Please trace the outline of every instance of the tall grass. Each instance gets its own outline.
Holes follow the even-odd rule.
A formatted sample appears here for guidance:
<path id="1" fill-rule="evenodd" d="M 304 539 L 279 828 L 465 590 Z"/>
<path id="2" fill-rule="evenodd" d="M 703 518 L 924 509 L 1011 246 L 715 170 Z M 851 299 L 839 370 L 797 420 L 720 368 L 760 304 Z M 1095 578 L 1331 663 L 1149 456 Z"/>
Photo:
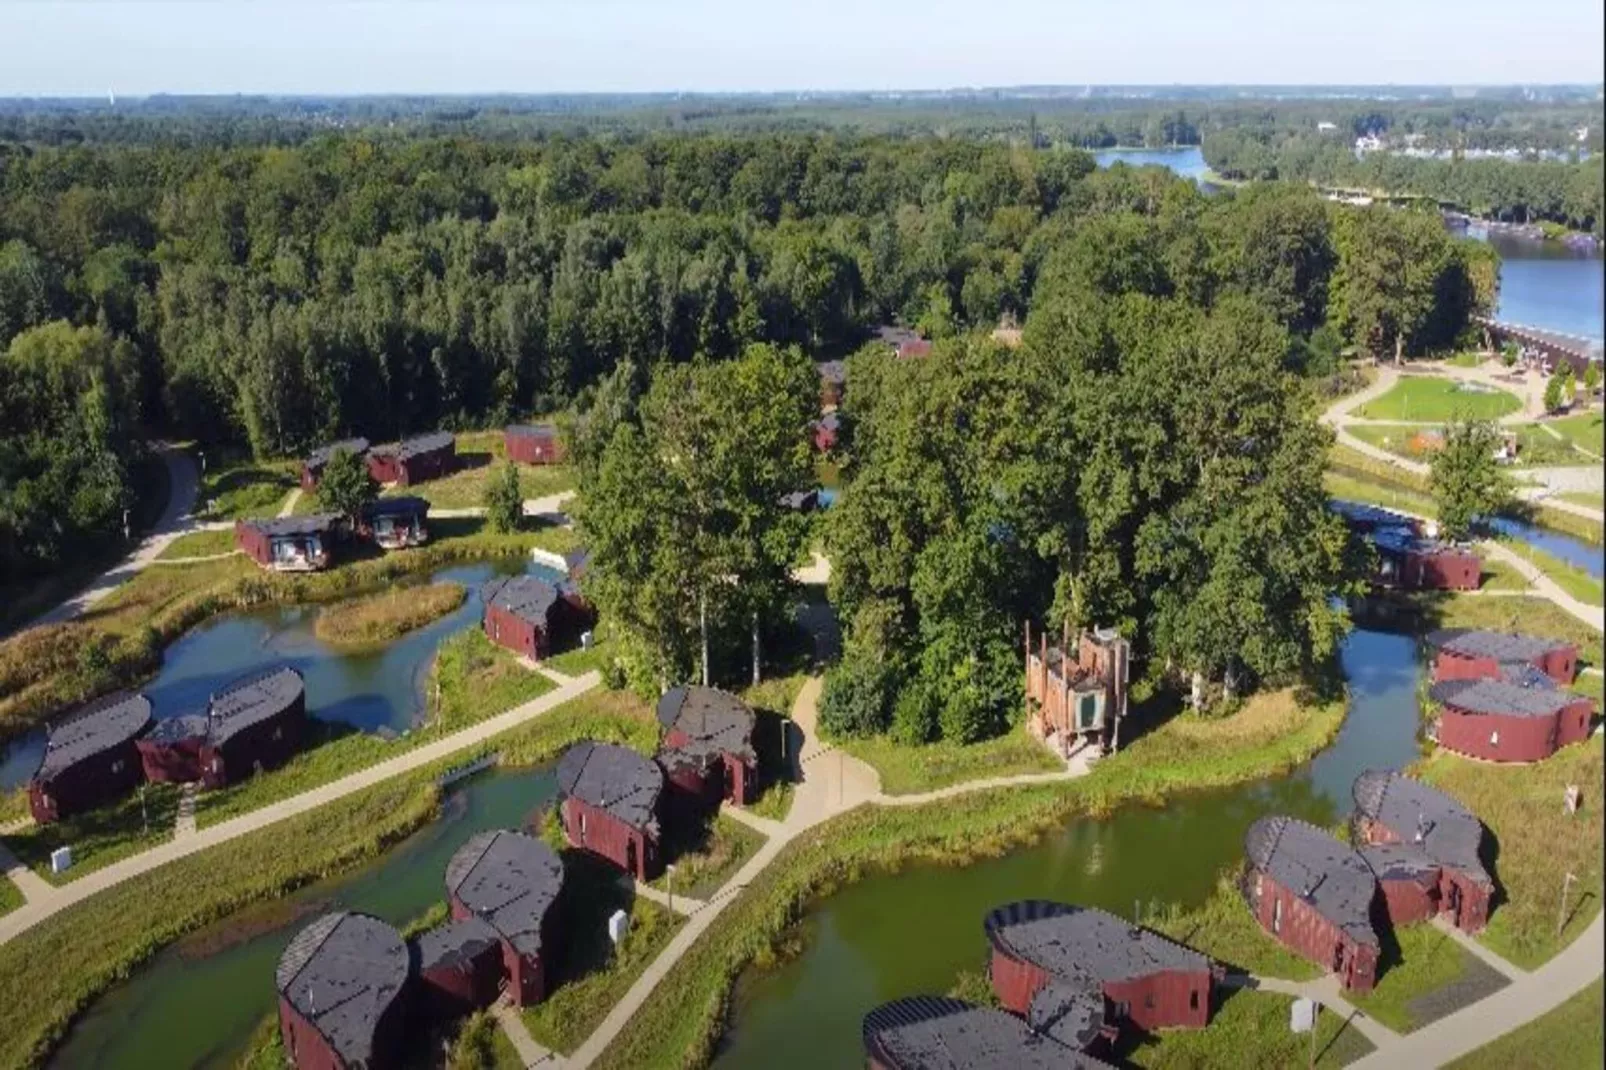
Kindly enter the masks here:
<path id="1" fill-rule="evenodd" d="M 317 637 L 333 645 L 345 647 L 373 646 L 392 641 L 457 609 L 467 596 L 463 584 L 448 582 L 425 585 L 412 585 L 340 602 L 326 608 L 318 614 L 313 628 Z"/>

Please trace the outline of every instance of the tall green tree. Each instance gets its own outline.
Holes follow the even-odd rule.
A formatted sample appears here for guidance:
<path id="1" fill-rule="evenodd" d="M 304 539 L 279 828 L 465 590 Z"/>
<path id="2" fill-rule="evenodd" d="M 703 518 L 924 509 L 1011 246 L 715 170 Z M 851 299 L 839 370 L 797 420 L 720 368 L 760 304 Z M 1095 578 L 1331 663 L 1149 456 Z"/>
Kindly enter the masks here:
<path id="1" fill-rule="evenodd" d="M 518 467 L 511 461 L 505 461 L 486 484 L 484 492 L 484 505 L 489 526 L 498 533 L 508 533 L 518 530 L 523 514 L 523 498 Z"/>
<path id="2" fill-rule="evenodd" d="M 359 520 L 364 507 L 378 499 L 379 486 L 370 474 L 366 462 L 361 455 L 345 449 L 337 449 L 326 463 L 315 492 L 318 505 L 325 511 L 342 516 L 354 524 Z"/>
<path id="3" fill-rule="evenodd" d="M 1432 458 L 1430 478 L 1441 530 L 1448 538 L 1461 539 L 1469 536 L 1476 518 L 1494 515 L 1506 507 L 1511 499 L 1509 480 L 1496 459 L 1501 443 L 1499 429 L 1489 421 L 1458 419 L 1446 426 L 1443 448 Z"/>

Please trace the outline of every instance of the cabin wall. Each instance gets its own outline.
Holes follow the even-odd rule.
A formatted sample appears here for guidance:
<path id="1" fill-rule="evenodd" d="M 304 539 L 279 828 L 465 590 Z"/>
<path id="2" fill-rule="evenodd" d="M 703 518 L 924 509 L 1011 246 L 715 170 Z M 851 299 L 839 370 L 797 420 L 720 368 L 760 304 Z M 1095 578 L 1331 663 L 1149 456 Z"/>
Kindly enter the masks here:
<path id="1" fill-rule="evenodd" d="M 560 440 L 555 436 L 540 436 L 507 432 L 504 436 L 504 448 L 509 459 L 531 465 L 544 465 L 560 463 L 563 458 Z"/>
<path id="2" fill-rule="evenodd" d="M 134 740 L 127 740 L 89 756 L 61 771 L 45 783 L 35 778 L 29 782 L 29 810 L 37 823 L 44 824 L 87 812 L 126 796 L 143 781 L 145 773 Z"/>
<path id="3" fill-rule="evenodd" d="M 994 946 L 992 950 L 989 966 L 989 975 L 994 992 L 1005 1009 L 1020 1015 L 1025 1015 L 1033 997 L 1050 980 L 1049 973 L 1036 965 L 1016 958 Z"/>
<path id="4" fill-rule="evenodd" d="M 1258 923 L 1277 940 L 1326 971 L 1339 972 L 1342 987 L 1363 992 L 1370 991 L 1375 983 L 1377 948 L 1357 943 L 1319 914 L 1314 907 L 1294 892 L 1282 886 L 1268 875 L 1257 871 L 1250 875 L 1251 888 L 1259 891 L 1251 894 L 1251 904 Z M 1280 901 L 1282 910 L 1280 926 L 1274 927 L 1277 905 Z"/>
<path id="5" fill-rule="evenodd" d="M 282 995 L 279 1001 L 279 1012 L 281 1039 L 285 1053 L 299 1070 L 344 1070 L 344 1063 L 318 1029 L 292 1006 Z"/>
<path id="6" fill-rule="evenodd" d="M 1194 971 L 1164 971 L 1129 981 L 1104 985 L 1104 994 L 1107 1000 L 1126 1005 L 1128 1019 L 1139 1028 L 1148 1031 L 1169 1027 L 1202 1028 L 1208 1025 L 1210 1010 L 1211 976 L 1208 969 Z"/>
<path id="7" fill-rule="evenodd" d="M 1438 912 L 1438 885 L 1436 880 L 1426 884 L 1418 878 L 1379 879 L 1379 883 L 1388 920 L 1392 926 L 1397 927 L 1428 920 Z"/>
<path id="8" fill-rule="evenodd" d="M 658 875 L 661 863 L 656 840 L 641 830 L 626 825 L 610 813 L 571 796 L 564 799 L 560 811 L 566 838 L 571 846 L 588 851 L 610 862 L 639 880 L 646 881 Z"/>
<path id="9" fill-rule="evenodd" d="M 300 748 L 305 726 L 305 692 L 279 712 L 229 737 L 221 746 L 209 745 L 202 748 L 202 779 L 207 788 L 217 788 L 249 778 L 260 768 L 265 770 L 276 768 L 294 756 Z"/>
<path id="10" fill-rule="evenodd" d="M 1444 706 L 1438 728 L 1438 745 L 1461 754 L 1494 762 L 1524 762 L 1540 760 L 1553 754 L 1558 745 L 1558 720 L 1554 717 L 1533 717 L 1467 713 L 1452 706 Z"/>
<path id="11" fill-rule="evenodd" d="M 489 605 L 485 608 L 482 624 L 485 633 L 492 642 L 521 655 L 537 660 L 546 656 L 550 650 L 545 631 L 535 624 L 496 605 Z"/>
<path id="12" fill-rule="evenodd" d="M 138 741 L 137 746 L 145 778 L 152 783 L 187 783 L 203 780 L 203 740 L 199 737 L 172 742 Z"/>

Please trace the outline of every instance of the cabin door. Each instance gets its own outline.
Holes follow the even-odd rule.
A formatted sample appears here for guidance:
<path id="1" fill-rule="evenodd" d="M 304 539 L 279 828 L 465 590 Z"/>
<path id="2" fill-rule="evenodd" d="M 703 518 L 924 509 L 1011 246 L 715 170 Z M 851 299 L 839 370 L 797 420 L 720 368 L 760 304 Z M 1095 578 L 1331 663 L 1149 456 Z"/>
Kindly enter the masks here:
<path id="1" fill-rule="evenodd" d="M 637 850 L 635 841 L 632 839 L 627 841 L 626 854 L 626 869 L 633 876 L 640 877 L 637 866 Z"/>
<path id="2" fill-rule="evenodd" d="M 1448 899 L 1450 916 L 1458 927 L 1461 925 L 1461 894 L 1458 884 L 1451 882 Z"/>

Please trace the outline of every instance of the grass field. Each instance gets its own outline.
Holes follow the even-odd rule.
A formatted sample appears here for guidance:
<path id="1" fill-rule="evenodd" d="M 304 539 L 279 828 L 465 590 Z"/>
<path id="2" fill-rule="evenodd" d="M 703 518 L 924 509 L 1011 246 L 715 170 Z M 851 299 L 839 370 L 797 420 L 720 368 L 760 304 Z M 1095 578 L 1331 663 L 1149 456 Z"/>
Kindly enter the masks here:
<path id="1" fill-rule="evenodd" d="M 1606 1003 L 1603 999 L 1603 981 L 1598 979 L 1566 1001 L 1544 1015 L 1447 1065 L 1446 1070 L 1518 1070 L 1525 1067 L 1541 1067 L 1545 1070 L 1598 1070 L 1606 1060 Z"/>
<path id="2" fill-rule="evenodd" d="M 1346 998 L 1373 1018 L 1397 1032 L 1409 1032 L 1457 1008 L 1446 1005 L 1430 1017 L 1421 1008 L 1429 996 L 1443 992 L 1463 979 L 1464 975 L 1483 966 L 1451 936 L 1426 923 L 1394 928 L 1390 937 L 1385 937 L 1376 986 L 1369 994 L 1349 993 Z"/>
<path id="3" fill-rule="evenodd" d="M 671 835 L 665 842 L 664 858 L 676 868 L 673 878 L 673 893 L 697 899 L 708 899 L 766 842 L 764 835 L 721 813 L 702 828 L 678 837 Z M 651 887 L 667 892 L 672 889 L 667 871 L 649 883 Z"/>
<path id="4" fill-rule="evenodd" d="M 184 558 L 209 556 L 235 552 L 235 533 L 231 530 L 194 531 L 181 536 L 169 543 L 158 556 L 158 560 L 171 560 Z"/>
<path id="5" fill-rule="evenodd" d="M 982 777 L 1049 772 L 1065 769 L 1064 762 L 1057 760 L 1042 743 L 1031 737 L 1023 726 L 1017 726 L 1004 736 L 969 745 L 944 741 L 918 746 L 905 745 L 884 737 L 837 740 L 841 749 L 873 766 L 880 775 L 882 790 L 891 795 L 919 793 Z"/>
<path id="6" fill-rule="evenodd" d="M 196 518 L 206 520 L 228 520 L 275 516 L 289 492 L 299 484 L 300 462 L 288 460 L 273 461 L 227 460 L 209 456 L 198 494 Z"/>
<path id="7" fill-rule="evenodd" d="M 1584 569 L 1520 539 L 1502 538 L 1500 542 L 1507 548 L 1537 567 L 1568 594 L 1583 603 L 1596 606 L 1606 605 L 1606 586 L 1600 578 L 1592 575 Z"/>
<path id="8" fill-rule="evenodd" d="M 18 858 L 46 880 L 58 884 L 70 882 L 111 863 L 172 838 L 181 789 L 171 784 L 149 784 L 109 806 L 45 825 L 32 825 L 0 839 Z M 63 845 L 72 847 L 73 866 L 60 876 L 50 873 L 50 854 Z"/>
<path id="9" fill-rule="evenodd" d="M 1490 388 L 1478 389 L 1451 379 L 1425 376 L 1404 377 L 1386 393 L 1362 406 L 1355 415 L 1365 419 L 1401 422 L 1443 422 L 1454 418 L 1495 419 L 1520 410 L 1521 401 L 1509 392 Z"/>
<path id="10" fill-rule="evenodd" d="M 1240 972 L 1295 981 L 1315 980 L 1322 973 L 1315 965 L 1288 949 L 1265 931 L 1255 920 L 1236 885 L 1237 871 L 1222 875 L 1212 896 L 1201 906 L 1185 912 L 1173 906 L 1163 907 L 1142 919 L 1146 925 Z"/>
<path id="11" fill-rule="evenodd" d="M 319 613 L 314 624 L 314 632 L 319 639 L 339 647 L 367 647 L 387 643 L 452 612 L 461 605 L 466 595 L 463 585 L 449 581 L 426 585 L 408 585 L 328 606 Z"/>
<path id="12" fill-rule="evenodd" d="M 1118 1049 L 1123 1065 L 1149 1070 L 1215 1070 L 1220 1067 L 1275 1068 L 1282 1070 L 1305 1067 L 1314 1049 L 1316 1067 L 1339 1068 L 1374 1051 L 1370 1042 L 1335 1013 L 1325 1012 L 1320 1017 L 1314 1043 L 1308 1035 L 1291 1034 L 1288 1025 L 1293 997 L 1267 992 L 1241 991 L 1224 993 L 1209 1026 L 1202 1030 L 1167 1030 Z"/>
<path id="13" fill-rule="evenodd" d="M 1356 438 L 1401 458 L 1428 463 L 1443 441 L 1434 433 L 1442 429 L 1430 425 L 1407 424 L 1354 424 L 1346 430 Z M 1518 446 L 1518 464 L 1525 467 L 1588 464 L 1591 458 L 1574 448 L 1570 439 L 1554 437 L 1537 424 L 1508 425 L 1505 429 L 1516 433 Z"/>
<path id="14" fill-rule="evenodd" d="M 5 876 L 0 876 L 0 916 L 24 904 L 24 899 L 21 893 L 13 882 Z"/>
<path id="15" fill-rule="evenodd" d="M 1575 444 L 1599 457 L 1606 453 L 1606 414 L 1597 409 L 1549 421 L 1550 425 Z"/>
<path id="16" fill-rule="evenodd" d="M 1577 491 L 1573 492 L 1563 492 L 1555 496 L 1565 501 L 1599 510 L 1606 510 L 1606 494 L 1595 492 Z"/>
<path id="17" fill-rule="evenodd" d="M 1417 764 L 1415 774 L 1461 801 L 1485 823 L 1495 849 L 1493 868 L 1498 893 L 1488 926 L 1479 939 L 1490 949 L 1525 969 L 1533 969 L 1546 961 L 1587 927 L 1601 908 L 1603 890 L 1601 844 L 1606 832 L 1606 800 L 1599 796 L 1604 775 L 1601 738 L 1595 736 L 1540 763 L 1508 766 L 1474 762 L 1440 750 Z M 1564 873 L 1576 874 L 1569 893 L 1573 906 L 1559 939 L 1557 933 Z M 1564 789 L 1573 783 L 1582 786 L 1583 800 L 1579 812 L 1568 816 L 1563 805 Z"/>
<path id="18" fill-rule="evenodd" d="M 395 487 L 386 491 L 387 496 L 408 495 L 422 497 L 438 508 L 474 508 L 483 507 L 485 486 L 506 458 L 502 431 L 460 433 L 456 436 L 459 470 L 447 477 L 407 487 Z M 519 468 L 522 495 L 526 499 L 542 497 L 573 489 L 575 485 L 574 471 L 566 465 L 533 466 L 520 463 Z"/>

